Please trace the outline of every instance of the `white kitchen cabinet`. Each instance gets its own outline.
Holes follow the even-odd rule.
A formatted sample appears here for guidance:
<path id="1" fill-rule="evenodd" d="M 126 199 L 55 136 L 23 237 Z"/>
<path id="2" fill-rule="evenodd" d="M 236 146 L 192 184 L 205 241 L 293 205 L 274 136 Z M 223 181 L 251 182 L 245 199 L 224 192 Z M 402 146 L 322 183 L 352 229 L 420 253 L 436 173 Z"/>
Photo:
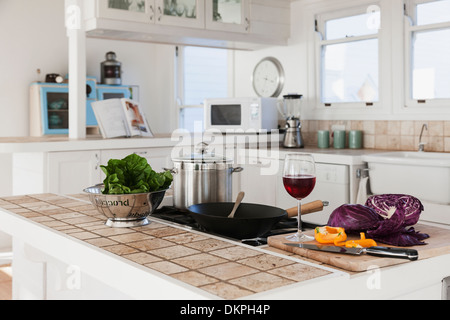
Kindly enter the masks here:
<path id="1" fill-rule="evenodd" d="M 250 0 L 232 1 L 226 1 L 206 1 L 205 19 L 206 29 L 213 30 L 217 30 L 229 32 L 236 32 L 245 33 L 249 32 L 251 26 L 250 23 Z"/>
<path id="2" fill-rule="evenodd" d="M 43 193 L 72 194 L 81 193 L 84 188 L 100 183 L 100 151 L 95 150 L 91 151 L 51 152 L 21 153 L 13 154 L 13 195 L 36 194 Z"/>
<path id="3" fill-rule="evenodd" d="M 197 28 L 204 28 L 204 0 L 185 0 L 177 5 L 171 1 L 163 0 L 98 0 L 97 3 L 98 16 L 104 18 L 153 24 L 170 25 L 175 26 Z"/>
<path id="4" fill-rule="evenodd" d="M 163 0 L 156 0 L 156 16 L 155 23 L 165 25 L 169 25 L 181 27 L 200 28 L 205 28 L 205 0 L 179 0 L 177 5 L 177 1 Z"/>
<path id="5" fill-rule="evenodd" d="M 36 194 L 42 193 L 73 194 L 82 193 L 83 189 L 103 182 L 105 176 L 100 166 L 105 165 L 111 159 L 122 159 L 131 154 L 135 153 L 147 159 L 149 163 L 155 171 L 162 172 L 164 168 L 171 167 L 171 147 L 162 148 L 145 148 L 96 150 L 56 152 L 18 153 L 13 155 L 13 168 L 12 172 L 13 180 L 13 195 Z"/>
<path id="6" fill-rule="evenodd" d="M 97 0 L 96 4 L 99 16 L 110 19 L 111 19 L 149 23 L 154 21 L 155 11 L 155 0 L 130 1 L 122 0 Z M 86 8 L 91 9 L 90 5 Z M 90 3 L 93 4 L 92 0 L 90 0 Z"/>
<path id="7" fill-rule="evenodd" d="M 80 152 L 56 152 L 48 153 L 47 168 L 48 171 L 47 192 L 58 194 L 74 194 L 81 193 L 86 188 L 97 184 L 101 182 L 100 171 L 100 151 L 84 151 Z"/>
<path id="8" fill-rule="evenodd" d="M 272 165 L 272 160 L 266 159 L 251 159 L 243 166 L 244 170 L 241 174 L 241 191 L 245 191 L 245 197 L 243 202 L 248 203 L 253 203 L 271 206 L 276 206 L 276 184 L 277 174 L 265 174 L 265 171 Z"/>
<path id="9" fill-rule="evenodd" d="M 191 45 L 238 49 L 257 49 L 269 46 L 287 45 L 290 37 L 290 0 L 251 0 L 229 1 L 195 0 L 178 0 L 178 6 L 172 6 L 172 0 L 85 0 L 86 35 L 91 38 L 96 38 L 185 45 Z"/>

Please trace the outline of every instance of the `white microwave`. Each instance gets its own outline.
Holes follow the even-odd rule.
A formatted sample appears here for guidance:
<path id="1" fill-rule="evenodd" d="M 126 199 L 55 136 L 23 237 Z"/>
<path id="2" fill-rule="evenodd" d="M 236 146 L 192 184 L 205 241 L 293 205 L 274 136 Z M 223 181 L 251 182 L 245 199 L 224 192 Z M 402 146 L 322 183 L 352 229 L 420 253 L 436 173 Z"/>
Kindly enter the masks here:
<path id="1" fill-rule="evenodd" d="M 204 118 L 205 130 L 216 129 L 223 132 L 236 129 L 243 130 L 255 129 L 256 131 L 265 130 L 270 131 L 274 129 L 278 129 L 278 111 L 277 107 L 278 99 L 274 98 L 221 98 L 219 99 L 206 99 L 204 105 Z"/>

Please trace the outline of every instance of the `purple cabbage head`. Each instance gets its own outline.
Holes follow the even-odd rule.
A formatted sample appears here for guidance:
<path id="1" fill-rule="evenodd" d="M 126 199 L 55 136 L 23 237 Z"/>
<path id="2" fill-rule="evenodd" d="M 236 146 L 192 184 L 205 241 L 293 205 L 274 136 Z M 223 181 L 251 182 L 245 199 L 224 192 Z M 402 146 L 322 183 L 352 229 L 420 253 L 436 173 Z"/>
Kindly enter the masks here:
<path id="1" fill-rule="evenodd" d="M 405 227 L 415 225 L 419 221 L 420 215 L 424 208 L 420 200 L 412 196 L 407 195 L 395 194 L 387 194 L 385 195 L 378 195 L 370 197 L 367 201 L 365 205 L 373 209 L 381 216 L 385 219 L 392 219 L 396 214 L 401 216 L 402 222 Z"/>
<path id="2" fill-rule="evenodd" d="M 414 225 L 419 221 L 420 215 L 424 208 L 421 202 L 417 198 L 407 195 L 388 194 L 372 196 L 368 199 L 365 205 L 344 205 L 336 209 L 331 215 L 328 225 L 334 227 L 340 227 L 345 228 L 346 232 L 353 233 L 365 232 L 367 237 L 386 244 L 405 247 L 426 244 L 422 242 L 430 236 L 416 232 L 413 228 L 405 229 Z"/>
<path id="3" fill-rule="evenodd" d="M 339 227 L 344 228 L 347 233 L 358 233 L 363 232 L 360 230 L 369 230 L 375 227 L 380 222 L 383 220 L 374 210 L 366 206 L 358 204 L 354 205 L 345 204 L 333 211 L 329 219 L 328 226 L 335 227 Z"/>

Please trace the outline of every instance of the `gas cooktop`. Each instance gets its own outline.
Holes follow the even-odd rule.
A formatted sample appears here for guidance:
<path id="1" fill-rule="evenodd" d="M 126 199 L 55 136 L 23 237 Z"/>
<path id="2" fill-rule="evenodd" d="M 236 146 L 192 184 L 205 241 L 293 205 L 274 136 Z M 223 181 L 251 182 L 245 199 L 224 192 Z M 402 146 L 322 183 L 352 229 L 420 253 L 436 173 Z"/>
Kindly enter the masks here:
<path id="1" fill-rule="evenodd" d="M 189 213 L 180 210 L 173 207 L 162 207 L 154 212 L 151 217 L 182 226 L 187 227 L 193 230 L 210 234 L 216 236 L 256 247 L 260 246 L 267 245 L 267 238 L 276 235 L 294 233 L 297 231 L 297 218 L 292 218 L 283 220 L 274 226 L 270 232 L 262 237 L 251 239 L 235 239 L 211 232 L 207 230 L 196 222 L 190 215 Z M 306 222 L 302 222 L 302 226 L 304 230 L 311 230 L 318 226 Z"/>

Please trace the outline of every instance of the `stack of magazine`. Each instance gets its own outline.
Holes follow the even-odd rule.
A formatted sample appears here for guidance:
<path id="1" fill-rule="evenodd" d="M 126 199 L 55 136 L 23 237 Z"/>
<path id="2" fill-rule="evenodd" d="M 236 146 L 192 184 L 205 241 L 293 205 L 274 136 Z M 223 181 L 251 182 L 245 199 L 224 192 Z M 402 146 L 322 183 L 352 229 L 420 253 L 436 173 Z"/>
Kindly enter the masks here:
<path id="1" fill-rule="evenodd" d="M 152 133 L 149 126 L 144 113 L 138 102 L 128 99 L 110 99 L 91 103 L 103 138 L 132 137 L 136 136 L 153 137 Z"/>

